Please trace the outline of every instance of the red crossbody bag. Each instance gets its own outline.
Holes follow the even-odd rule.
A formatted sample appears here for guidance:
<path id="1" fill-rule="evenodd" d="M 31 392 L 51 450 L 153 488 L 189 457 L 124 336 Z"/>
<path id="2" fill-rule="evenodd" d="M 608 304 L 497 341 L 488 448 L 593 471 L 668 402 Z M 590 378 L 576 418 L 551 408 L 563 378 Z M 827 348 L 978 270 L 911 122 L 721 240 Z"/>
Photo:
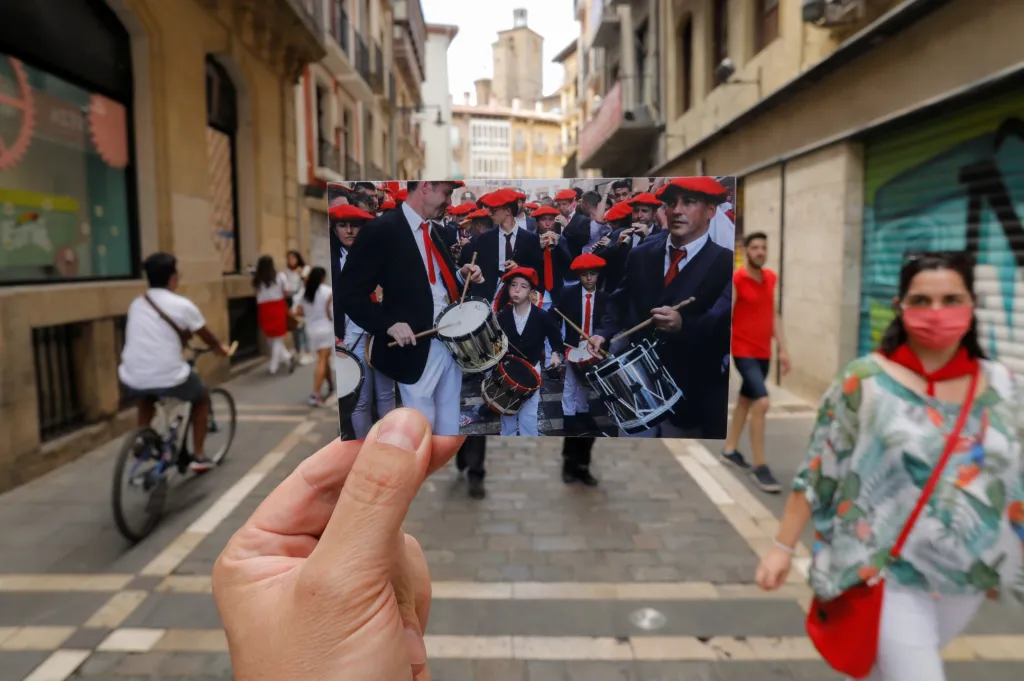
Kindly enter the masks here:
<path id="1" fill-rule="evenodd" d="M 850 588 L 832 600 L 822 601 L 815 597 L 812 601 L 806 622 L 808 636 L 825 661 L 834 669 L 855 679 L 868 677 L 877 658 L 886 569 L 898 559 L 912 529 L 931 495 L 958 441 L 973 404 L 979 378 L 980 370 L 972 374 L 970 386 L 953 431 L 949 435 L 942 455 L 921 492 L 919 499 L 892 548 L 884 566 L 874 578 Z"/>

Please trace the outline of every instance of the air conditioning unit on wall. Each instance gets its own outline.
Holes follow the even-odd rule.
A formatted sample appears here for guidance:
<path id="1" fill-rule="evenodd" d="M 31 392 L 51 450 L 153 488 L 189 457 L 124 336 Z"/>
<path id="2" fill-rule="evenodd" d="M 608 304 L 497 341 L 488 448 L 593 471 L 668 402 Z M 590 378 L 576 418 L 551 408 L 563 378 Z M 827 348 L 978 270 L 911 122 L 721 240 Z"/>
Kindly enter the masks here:
<path id="1" fill-rule="evenodd" d="M 863 18 L 865 11 L 865 0 L 802 0 L 802 14 L 804 22 L 824 27 L 832 27 L 855 22 Z"/>

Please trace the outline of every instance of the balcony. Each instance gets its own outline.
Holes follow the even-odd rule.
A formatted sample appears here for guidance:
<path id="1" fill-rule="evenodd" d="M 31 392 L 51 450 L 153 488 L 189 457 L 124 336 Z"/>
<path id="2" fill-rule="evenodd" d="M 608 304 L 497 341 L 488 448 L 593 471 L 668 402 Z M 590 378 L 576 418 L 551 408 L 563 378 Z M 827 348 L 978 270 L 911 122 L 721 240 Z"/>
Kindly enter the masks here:
<path id="1" fill-rule="evenodd" d="M 382 169 L 373 163 L 368 163 L 367 167 L 365 180 L 372 181 L 381 181 L 386 179 L 382 170 Z"/>
<path id="2" fill-rule="evenodd" d="M 375 95 L 382 96 L 386 95 L 385 86 L 386 81 L 384 57 L 380 45 L 375 43 L 373 46 L 373 58 L 369 81 L 372 89 Z"/>
<path id="3" fill-rule="evenodd" d="M 356 76 L 352 54 L 352 28 L 346 8 L 346 0 L 328 0 L 327 52 L 324 63 L 328 70 L 335 74 L 342 80 Z"/>
<path id="4" fill-rule="evenodd" d="M 317 169 L 325 169 L 340 176 L 334 179 L 341 179 L 342 170 L 341 163 L 341 156 L 339 148 L 332 141 L 320 137 L 318 144 L 318 150 Z"/>
<path id="5" fill-rule="evenodd" d="M 388 100 L 392 108 L 395 107 L 397 99 L 396 80 L 393 72 L 388 74 Z"/>
<path id="6" fill-rule="evenodd" d="M 406 113 L 401 116 L 400 133 L 398 140 L 398 154 L 400 163 L 404 161 L 411 161 L 408 165 L 421 170 L 425 161 L 424 146 L 421 138 L 420 125 L 413 122 L 410 115 Z"/>
<path id="7" fill-rule="evenodd" d="M 345 179 L 351 181 L 364 179 L 362 177 L 362 169 L 360 164 L 352 157 L 346 154 L 345 157 L 345 166 L 344 171 Z"/>
<path id="8" fill-rule="evenodd" d="M 356 70 L 360 78 L 369 85 L 371 77 L 371 73 L 370 54 L 366 43 L 362 35 L 356 33 L 354 42 L 355 48 L 355 64 Z"/>
<path id="9" fill-rule="evenodd" d="M 624 106 L 622 81 L 617 81 L 604 97 L 595 115 L 580 132 L 578 144 L 579 167 L 583 169 L 608 169 L 607 176 L 628 176 L 634 171 L 641 174 L 646 171 L 647 151 L 659 135 L 657 122 L 634 102 L 628 102 L 629 106 Z M 624 114 L 628 111 L 633 113 L 628 120 Z"/>
<path id="10" fill-rule="evenodd" d="M 415 88 L 414 98 L 419 99 L 419 86 L 425 79 L 426 70 L 425 51 L 427 33 L 420 0 L 393 0 L 394 18 L 394 38 L 393 56 L 397 68 L 401 70 L 411 88 Z"/>
<path id="11" fill-rule="evenodd" d="M 617 11 L 616 5 L 620 3 L 610 0 L 604 0 L 604 2 L 594 2 L 588 19 L 589 23 L 588 49 L 597 48 L 608 48 L 619 44 L 621 23 Z"/>

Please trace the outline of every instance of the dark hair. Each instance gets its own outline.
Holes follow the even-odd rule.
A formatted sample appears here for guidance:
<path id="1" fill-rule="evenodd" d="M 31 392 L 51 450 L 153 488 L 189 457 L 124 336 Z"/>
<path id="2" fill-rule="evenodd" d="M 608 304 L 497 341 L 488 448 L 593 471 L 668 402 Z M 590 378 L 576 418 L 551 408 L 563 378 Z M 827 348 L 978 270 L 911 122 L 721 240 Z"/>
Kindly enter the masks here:
<path id="1" fill-rule="evenodd" d="M 632 190 L 632 179 L 620 179 L 615 181 L 611 185 L 611 191 L 613 194 L 616 189 L 624 188 Z"/>
<path id="2" fill-rule="evenodd" d="M 373 199 L 367 195 L 358 193 L 350 199 L 349 203 L 368 212 L 372 212 L 375 208 Z"/>
<path id="3" fill-rule="evenodd" d="M 297 267 L 301 268 L 305 266 L 305 261 L 301 254 L 296 250 L 289 250 L 287 255 L 295 257 L 297 265 Z"/>
<path id="4" fill-rule="evenodd" d="M 253 287 L 258 290 L 261 286 L 269 286 L 273 285 L 277 277 L 277 273 L 272 256 L 268 255 L 263 255 L 258 260 L 252 282 Z"/>
<path id="5" fill-rule="evenodd" d="M 596 207 L 602 202 L 602 198 L 598 192 L 594 191 L 587 191 L 582 194 L 580 198 L 580 202 L 589 206 L 592 208 Z"/>
<path id="6" fill-rule="evenodd" d="M 326 271 L 324 267 L 317 266 L 312 268 L 308 277 L 304 293 L 305 300 L 310 303 L 314 302 L 316 293 L 320 286 L 326 278 Z"/>
<path id="7" fill-rule="evenodd" d="M 572 189 L 576 195 L 576 200 L 579 200 L 585 192 L 582 188 L 578 186 L 573 186 Z"/>
<path id="8" fill-rule="evenodd" d="M 152 288 L 167 288 L 172 277 L 177 274 L 176 259 L 174 255 L 164 252 L 158 252 L 152 254 L 145 259 L 143 266 L 149 286 Z"/>
<path id="9" fill-rule="evenodd" d="M 361 190 L 376 191 L 377 187 L 373 182 L 360 181 L 354 184 L 354 189 Z"/>
<path id="10" fill-rule="evenodd" d="M 759 239 L 763 240 L 767 242 L 768 236 L 763 232 L 752 232 L 744 237 L 743 243 L 745 247 L 749 246 L 752 242 Z"/>
<path id="11" fill-rule="evenodd" d="M 898 298 L 902 300 L 906 295 L 914 278 L 920 273 L 928 270 L 948 269 L 960 275 L 971 297 L 975 299 L 974 284 L 974 258 L 967 251 L 932 251 L 908 253 L 900 270 L 898 288 Z M 886 329 L 879 344 L 880 353 L 887 355 L 906 342 L 908 337 L 902 321 L 902 316 L 897 314 Z M 978 336 L 977 317 L 973 317 L 970 328 L 961 341 L 961 347 L 964 347 L 972 358 L 985 359 L 986 355 L 981 346 Z"/>

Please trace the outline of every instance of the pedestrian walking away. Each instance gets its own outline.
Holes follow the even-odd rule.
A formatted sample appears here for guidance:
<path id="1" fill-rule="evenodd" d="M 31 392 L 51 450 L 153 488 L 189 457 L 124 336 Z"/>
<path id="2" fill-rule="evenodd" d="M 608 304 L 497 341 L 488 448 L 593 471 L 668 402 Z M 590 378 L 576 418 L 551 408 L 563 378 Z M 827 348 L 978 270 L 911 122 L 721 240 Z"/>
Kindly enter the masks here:
<path id="1" fill-rule="evenodd" d="M 1013 377 L 1004 365 L 987 359 L 978 339 L 973 283 L 974 259 L 964 251 L 912 255 L 900 271 L 896 316 L 882 337 L 878 351 L 849 363 L 822 398 L 806 456 L 798 469 L 773 546 L 762 558 L 755 577 L 760 588 L 773 591 L 784 583 L 798 539 L 808 520 L 816 531 L 808 579 L 815 596 L 806 625 L 814 643 L 833 668 L 853 675 L 856 667 L 872 681 L 945 681 L 941 650 L 971 624 L 986 596 L 1009 604 L 1023 605 L 1024 482 L 1017 424 L 1021 407 Z"/>
<path id="2" fill-rule="evenodd" d="M 312 268 L 307 265 L 299 252 L 295 250 L 290 250 L 287 255 L 287 267 L 285 272 L 290 293 L 288 298 L 289 308 L 297 315 L 301 306 L 298 297 L 304 289 Z M 301 320 L 292 332 L 294 349 L 299 354 L 299 364 L 307 365 L 315 361 L 316 350 L 310 348 L 305 320 Z"/>
<path id="3" fill-rule="evenodd" d="M 295 292 L 290 291 L 286 273 L 277 271 L 272 256 L 263 254 L 258 261 L 252 284 L 256 295 L 258 323 L 270 347 L 269 374 L 274 375 L 282 361 L 288 366 L 289 374 L 295 369 L 296 359 L 285 345 L 285 338 L 295 319 L 288 308 L 287 298 Z"/>
<path id="4" fill-rule="evenodd" d="M 776 313 L 775 298 L 776 273 L 764 266 L 767 258 L 767 235 L 755 231 L 744 238 L 744 266 L 733 273 L 734 301 L 732 327 L 732 354 L 736 368 L 742 379 L 741 388 L 722 454 L 723 458 L 740 469 L 749 471 L 758 487 L 767 492 L 778 493 L 781 488 L 768 466 L 765 457 L 765 431 L 770 401 L 766 383 L 770 365 L 773 338 L 778 342 L 778 359 L 783 375 L 790 371 L 790 361 L 786 347 L 781 316 Z M 748 419 L 750 426 L 749 436 L 753 466 L 749 464 L 737 448 Z"/>

